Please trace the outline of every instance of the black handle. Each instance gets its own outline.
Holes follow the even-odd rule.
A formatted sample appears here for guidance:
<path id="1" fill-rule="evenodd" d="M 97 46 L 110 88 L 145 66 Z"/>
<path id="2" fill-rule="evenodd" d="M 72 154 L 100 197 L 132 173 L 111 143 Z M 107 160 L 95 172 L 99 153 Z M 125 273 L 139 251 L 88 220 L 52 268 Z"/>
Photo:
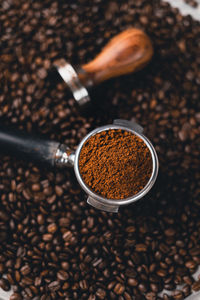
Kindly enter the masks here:
<path id="1" fill-rule="evenodd" d="M 16 129 L 12 129 L 5 126 L 0 125 L 0 152 L 3 154 L 10 155 L 18 158 L 19 157 L 23 159 L 28 159 L 31 161 L 35 161 L 49 165 L 54 167 L 55 162 L 55 158 L 56 152 L 60 144 L 56 142 L 38 138 L 38 137 L 28 135 L 28 134 L 21 131 L 17 131 Z"/>

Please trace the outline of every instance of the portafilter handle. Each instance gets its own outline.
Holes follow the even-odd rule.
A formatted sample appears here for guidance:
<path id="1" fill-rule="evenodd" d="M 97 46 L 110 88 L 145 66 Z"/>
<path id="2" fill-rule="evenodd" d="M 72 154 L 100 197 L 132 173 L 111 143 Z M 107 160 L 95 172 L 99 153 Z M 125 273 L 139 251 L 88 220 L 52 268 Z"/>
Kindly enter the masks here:
<path id="1" fill-rule="evenodd" d="M 58 167 L 69 166 L 73 166 L 74 152 L 65 145 L 58 142 L 53 141 L 31 135 L 15 129 L 0 125 L 0 153 L 4 154 L 9 155 L 23 159 L 27 159 L 30 161 L 35 161 L 41 164 L 44 164 L 51 167 L 58 166 Z"/>

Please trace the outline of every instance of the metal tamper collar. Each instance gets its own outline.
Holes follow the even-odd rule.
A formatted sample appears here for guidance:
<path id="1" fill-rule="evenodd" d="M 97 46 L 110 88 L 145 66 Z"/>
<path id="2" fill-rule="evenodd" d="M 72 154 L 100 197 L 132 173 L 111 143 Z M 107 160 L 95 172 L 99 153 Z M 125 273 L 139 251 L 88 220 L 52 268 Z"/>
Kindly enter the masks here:
<path id="1" fill-rule="evenodd" d="M 63 59 L 55 63 L 55 67 L 56 67 L 58 72 L 64 81 L 66 82 L 70 89 L 72 93 L 74 98 L 80 106 L 81 106 L 89 102 L 90 102 L 90 97 L 86 88 L 82 85 L 76 72 L 72 65 L 67 62 Z"/>

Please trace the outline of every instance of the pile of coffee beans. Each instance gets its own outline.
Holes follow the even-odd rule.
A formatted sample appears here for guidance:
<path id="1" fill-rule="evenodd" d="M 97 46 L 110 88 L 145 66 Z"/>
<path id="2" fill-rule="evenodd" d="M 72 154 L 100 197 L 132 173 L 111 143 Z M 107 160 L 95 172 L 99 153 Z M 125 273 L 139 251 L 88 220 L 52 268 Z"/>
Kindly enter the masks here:
<path id="1" fill-rule="evenodd" d="M 200 291 L 200 278 L 195 281 L 192 275 L 200 264 L 200 177 L 199 173 L 200 117 L 199 109 L 200 87 L 200 23 L 192 20 L 191 16 L 182 17 L 178 10 L 159 0 L 129 0 L 115 1 L 95 0 L 91 2 L 80 0 L 75 2 L 54 0 L 16 1 L 5 0 L 1 2 L 0 29 L 0 119 L 1 123 L 14 125 L 31 133 L 35 132 L 66 144 L 74 149 L 85 135 L 96 127 L 110 123 L 116 118 L 135 120 L 145 128 L 145 133 L 152 141 L 158 153 L 160 165 L 160 170 L 157 182 L 149 194 L 134 205 L 122 208 L 118 214 L 105 213 L 94 209 L 86 203 L 86 197 L 79 187 L 72 170 L 47 170 L 40 166 L 11 157 L 1 156 L 0 163 L 0 287 L 7 291 L 12 286 L 14 291 L 11 300 L 88 299 L 151 300 L 184 299 L 193 291 Z M 95 56 L 111 37 L 123 30 L 133 26 L 142 29 L 151 37 L 155 51 L 152 61 L 143 71 L 125 77 L 113 79 L 94 91 L 93 98 L 97 101 L 86 115 L 79 111 L 64 82 L 56 80 L 56 76 L 50 76 L 50 71 L 55 59 L 64 58 L 74 65 L 85 63 Z"/>

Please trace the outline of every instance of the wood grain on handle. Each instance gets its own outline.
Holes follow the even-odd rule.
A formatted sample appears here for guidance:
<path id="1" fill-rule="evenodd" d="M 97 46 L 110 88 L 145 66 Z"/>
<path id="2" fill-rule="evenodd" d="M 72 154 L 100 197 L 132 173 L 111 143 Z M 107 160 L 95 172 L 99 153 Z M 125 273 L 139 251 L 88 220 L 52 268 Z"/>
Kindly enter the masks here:
<path id="1" fill-rule="evenodd" d="M 94 83 L 99 83 L 110 78 L 137 71 L 141 69 L 149 62 L 152 57 L 153 53 L 153 49 L 152 44 L 148 36 L 142 31 L 135 28 L 131 28 L 124 31 L 113 38 L 109 41 L 107 45 L 103 48 L 101 52 L 95 59 L 81 67 L 87 73 Z"/>

